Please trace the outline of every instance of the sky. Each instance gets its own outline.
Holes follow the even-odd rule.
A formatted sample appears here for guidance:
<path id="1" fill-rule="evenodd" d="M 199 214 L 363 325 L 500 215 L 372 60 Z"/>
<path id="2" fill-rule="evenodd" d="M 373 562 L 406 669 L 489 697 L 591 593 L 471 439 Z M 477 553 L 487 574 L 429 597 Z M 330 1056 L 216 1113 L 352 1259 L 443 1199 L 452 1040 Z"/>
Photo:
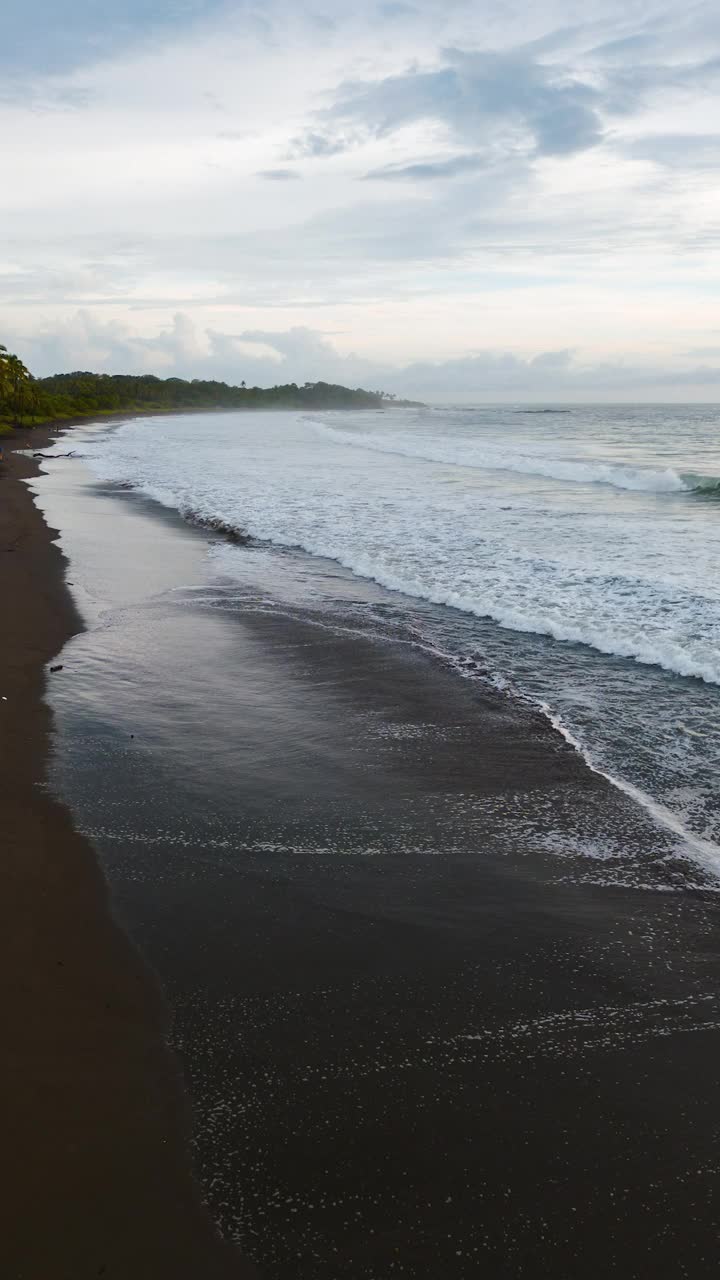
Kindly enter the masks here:
<path id="1" fill-rule="evenodd" d="M 38 374 L 82 368 L 270 384 L 321 378 L 429 399 L 720 400 L 720 7 L 714 3 L 631 0 L 391 0 L 354 5 L 323 0 L 162 0 L 5 0 L 0 60 L 0 339 Z"/>

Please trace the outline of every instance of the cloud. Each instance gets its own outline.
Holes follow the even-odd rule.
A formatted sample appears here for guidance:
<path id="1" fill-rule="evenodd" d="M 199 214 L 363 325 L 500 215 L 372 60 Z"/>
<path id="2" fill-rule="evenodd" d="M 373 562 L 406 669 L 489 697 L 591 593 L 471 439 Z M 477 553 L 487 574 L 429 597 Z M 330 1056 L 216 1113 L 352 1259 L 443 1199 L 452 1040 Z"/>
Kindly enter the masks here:
<path id="1" fill-rule="evenodd" d="M 386 377 L 386 382 L 405 393 L 432 397 L 470 394 L 479 400 L 492 400 L 496 397 L 545 396 L 552 399 L 576 400 L 630 396 L 651 401 L 656 391 L 681 390 L 685 396 L 694 389 L 720 386 L 720 363 L 672 370 L 661 364 L 610 361 L 602 362 L 582 361 L 565 351 L 542 352 L 533 357 L 524 358 L 511 353 L 498 353 L 490 351 L 441 362 L 416 362 Z"/>
<path id="2" fill-rule="evenodd" d="M 225 0 L 141 0 L 124 0 L 120 7 L 115 0 L 34 0 L 31 5 L 22 0 L 5 0 L 0 45 L 0 66 L 18 77 L 26 73 L 57 74 L 106 58 L 120 50 L 196 22 L 204 21 L 224 8 Z"/>
<path id="3" fill-rule="evenodd" d="M 86 109 L 92 103 L 92 96 L 86 88 L 50 81 L 32 83 L 21 77 L 7 76 L 0 86 L 0 106 L 19 106 L 33 114 L 53 112 L 74 112 Z"/>
<path id="4" fill-rule="evenodd" d="M 676 390 L 686 396 L 696 388 L 720 387 L 720 358 L 712 365 L 693 365 L 669 369 L 664 362 L 611 361 L 593 362 L 568 349 L 545 350 L 529 356 L 507 351 L 481 350 L 451 359 L 394 364 L 339 351 L 325 334 L 301 325 L 288 330 L 246 330 L 233 334 L 213 329 L 199 330 L 187 314 L 177 313 L 169 326 L 151 337 L 135 334 L 122 322 L 98 320 L 91 312 L 79 311 L 63 325 L 49 328 L 17 344 L 22 355 L 38 375 L 86 367 L 102 372 L 157 373 L 161 376 L 220 379 L 236 384 L 243 380 L 252 385 L 325 380 L 370 387 L 382 386 L 387 391 L 413 396 L 474 398 L 479 399 L 541 397 L 552 399 L 612 398 L 633 393 L 650 400 L 657 391 Z"/>
<path id="5" fill-rule="evenodd" d="M 383 16 L 390 19 L 403 18 L 414 15 L 417 11 L 414 7 L 408 4 L 399 2 L 388 2 L 380 5 L 380 11 Z"/>
<path id="6" fill-rule="evenodd" d="M 661 166 L 673 169 L 679 168 L 717 171 L 720 166 L 720 134 L 672 134 L 650 135 L 627 144 L 627 153 L 634 158 L 649 161 Z"/>
<path id="7" fill-rule="evenodd" d="M 361 139 L 358 135 L 334 135 L 313 129 L 309 129 L 303 134 L 293 139 L 290 144 L 289 155 L 296 158 L 309 157 L 314 158 L 334 156 L 347 150 Z"/>
<path id="8" fill-rule="evenodd" d="M 323 128 L 309 130 L 295 141 L 299 153 L 325 156 L 354 149 L 369 138 L 384 139 L 412 127 L 433 125 L 445 130 L 451 142 L 494 148 L 499 154 L 520 151 L 540 157 L 568 157 L 591 149 L 608 140 L 608 126 L 617 118 L 637 116 L 648 103 L 718 90 L 720 86 L 720 56 L 700 57 L 691 49 L 685 59 L 659 56 L 672 53 L 672 45 L 661 38 L 663 32 L 645 30 L 585 50 L 580 58 L 558 57 L 558 47 L 569 37 L 580 38 L 582 26 L 549 34 L 545 39 L 505 50 L 474 50 L 452 47 L 444 49 L 438 64 L 430 69 L 417 66 L 384 78 L 349 81 L 337 87 L 332 106 L 317 114 Z M 369 177 L 411 174 L 412 164 L 370 171 Z M 662 147 L 672 159 L 673 139 L 657 137 L 657 155 L 662 162 Z M 700 163 L 700 142 L 691 146 Z M 542 57 L 549 50 L 554 55 L 544 61 Z"/>
<path id="9" fill-rule="evenodd" d="M 640 112 L 645 105 L 655 103 L 667 106 L 670 102 L 681 104 L 689 98 L 697 98 L 701 92 L 709 94 L 716 93 L 720 84 L 720 57 L 702 58 L 695 56 L 683 61 L 676 54 L 666 61 L 652 60 L 643 62 L 631 57 L 626 57 L 603 73 L 605 110 L 611 114 L 632 116 Z"/>
<path id="10" fill-rule="evenodd" d="M 569 349 L 543 352 L 532 358 L 531 367 L 535 369 L 539 369 L 552 370 L 556 371 L 570 368 L 574 357 L 573 351 Z"/>
<path id="11" fill-rule="evenodd" d="M 368 372 L 377 365 L 340 354 L 321 333 L 301 327 L 279 332 L 250 330 L 232 334 L 208 327 L 202 331 L 186 313 L 177 312 L 169 325 L 151 336 L 135 332 L 128 324 L 117 320 L 105 320 L 83 308 L 60 324 L 50 324 L 16 343 L 27 355 L 34 372 L 39 375 L 88 367 L 100 372 L 155 373 L 161 376 L 180 376 L 263 383 L 315 379 L 353 370 Z"/>
<path id="12" fill-rule="evenodd" d="M 300 179 L 301 175 L 295 170 L 287 168 L 274 168 L 258 171 L 257 176 L 264 179 L 274 181 L 287 181 Z"/>
<path id="13" fill-rule="evenodd" d="M 588 369 L 625 351 L 629 367 L 693 365 L 686 353 L 711 343 L 718 259 L 716 118 L 720 119 L 720 11 L 711 3 L 669 4 L 664 0 L 588 0 L 572 26 L 562 0 L 478 4 L 473 0 L 372 0 L 368 6 L 331 6 L 328 0 L 133 0 L 118 8 L 107 0 L 38 0 L 34 6 L 10 0 L 0 50 L 0 135 L 4 141 L 0 196 L 0 341 L 19 329 L 45 343 L 46 367 L 61 367 L 82 352 L 149 368 L 189 368 L 170 318 L 180 311 L 193 320 L 198 347 L 193 359 L 230 377 L 237 359 L 287 361 L 338 370 L 338 380 L 366 380 L 338 351 L 283 352 L 239 339 L 244 332 L 337 332 L 367 358 L 368 379 L 428 357 L 435 378 L 447 361 L 494 345 L 528 360 L 573 348 L 587 353 Z M 510 369 L 509 378 L 579 377 L 579 355 L 565 368 Z M 471 364 L 466 373 L 476 386 L 483 369 Z M 93 318 L 84 327 L 74 318 L 78 307 Z M 446 370 L 448 381 L 464 375 L 465 365 Z"/>
<path id="14" fill-rule="evenodd" d="M 344 124 L 363 128 L 378 138 L 422 121 L 434 121 L 444 125 L 453 138 L 478 145 L 492 140 L 498 128 L 511 131 L 512 139 L 530 144 L 541 154 L 568 154 L 597 145 L 603 138 L 603 125 L 599 110 L 603 97 L 593 85 L 553 65 L 543 65 L 521 52 L 470 52 L 455 48 L 445 50 L 442 66 L 434 70 L 416 70 L 375 81 L 342 84 L 326 116 Z"/>
<path id="15" fill-rule="evenodd" d="M 594 58 L 605 59 L 609 61 L 623 63 L 629 58 L 636 59 L 646 53 L 656 50 L 657 46 L 657 38 L 654 34 L 639 33 L 612 40 L 593 48 L 591 52 Z"/>
<path id="16" fill-rule="evenodd" d="M 405 181 L 429 181 L 450 179 L 479 171 L 488 167 L 488 161 L 485 155 L 469 153 L 442 160 L 418 162 L 406 165 L 389 165 L 370 171 L 363 176 L 364 180 Z"/>

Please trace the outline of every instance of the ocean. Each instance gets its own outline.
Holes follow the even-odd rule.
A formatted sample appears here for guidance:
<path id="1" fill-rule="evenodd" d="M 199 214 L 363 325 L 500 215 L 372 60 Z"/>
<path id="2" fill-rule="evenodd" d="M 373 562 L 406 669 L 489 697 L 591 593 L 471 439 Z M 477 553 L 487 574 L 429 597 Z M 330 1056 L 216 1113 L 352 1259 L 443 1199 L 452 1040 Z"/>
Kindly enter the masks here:
<path id="1" fill-rule="evenodd" d="M 717 1077 L 720 971 L 717 943 L 720 725 L 718 411 L 705 407 L 436 408 L 365 413 L 196 414 L 73 427 L 31 485 L 68 559 L 67 578 L 87 628 L 67 642 L 46 682 L 55 731 L 49 781 L 96 852 L 116 915 L 161 981 L 192 1107 L 194 1172 L 216 1223 L 271 1280 L 362 1280 L 599 1275 L 714 1276 L 717 1234 Z"/>
<path id="2" fill-rule="evenodd" d="M 153 500 L 218 533 L 207 550 L 211 584 L 205 600 L 215 610 L 277 611 L 339 630 L 368 632 L 432 652 L 465 679 L 487 682 L 541 708 L 595 767 L 631 793 L 705 870 L 720 870 L 720 409 L 713 406 L 513 406 L 390 408 L 383 412 L 208 414 L 132 421 L 85 435 L 81 453 L 96 477 Z M 642 868 L 613 856 L 606 874 L 642 877 Z"/>

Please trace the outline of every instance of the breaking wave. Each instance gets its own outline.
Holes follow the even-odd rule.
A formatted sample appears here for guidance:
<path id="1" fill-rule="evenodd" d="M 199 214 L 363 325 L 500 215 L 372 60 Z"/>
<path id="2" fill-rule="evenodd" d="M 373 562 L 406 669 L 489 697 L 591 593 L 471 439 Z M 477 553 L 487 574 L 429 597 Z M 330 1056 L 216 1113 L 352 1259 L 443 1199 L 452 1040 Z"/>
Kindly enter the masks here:
<path id="1" fill-rule="evenodd" d="M 600 484 L 624 490 L 653 493 L 694 493 L 720 496 L 720 477 L 678 472 L 672 468 L 631 467 L 619 464 L 525 453 L 466 439 L 451 441 L 398 433 L 379 435 L 341 430 L 315 422 L 314 427 L 324 438 L 337 444 L 375 452 L 480 470 L 505 471 L 580 484 Z"/>
<path id="2" fill-rule="evenodd" d="M 135 490 L 211 533 L 212 582 L 232 593 L 235 581 L 297 607 L 333 612 L 357 592 L 363 626 L 377 613 L 383 625 L 423 635 L 436 650 L 491 674 L 495 681 L 547 708 L 589 753 L 590 764 L 622 786 L 709 866 L 707 838 L 718 844 L 717 776 L 720 765 L 720 476 L 716 409 L 577 409 L 571 417 L 524 418 L 514 410 L 488 409 L 338 414 L 313 419 L 297 413 L 235 414 L 134 421 L 83 437 L 86 462 L 103 483 Z M 368 579 L 407 597 L 391 600 Z M 337 565 L 357 575 L 353 585 Z M 689 829 L 701 843 L 684 841 Z"/>
<path id="3" fill-rule="evenodd" d="M 212 436 L 202 440 L 195 420 L 128 424 L 86 449 L 89 463 L 106 480 L 130 486 L 195 523 L 236 542 L 262 541 L 333 560 L 358 576 L 411 597 L 495 622 L 512 631 L 537 634 L 720 686 L 720 588 L 713 570 L 719 533 L 713 511 L 694 508 L 693 518 L 666 503 L 637 506 L 638 493 L 613 497 L 612 507 L 577 501 L 575 486 L 546 506 L 541 491 L 513 502 L 512 480 L 506 473 L 479 494 L 472 474 L 460 472 L 449 488 L 437 467 L 411 467 L 391 462 L 397 453 L 463 466 L 487 466 L 553 474 L 653 493 L 682 491 L 720 496 L 720 480 L 687 471 L 631 468 L 623 463 L 577 462 L 532 456 L 498 438 L 484 446 L 462 434 L 413 438 L 395 428 L 375 437 L 356 417 L 341 429 L 294 414 L 266 416 L 261 433 L 253 416 L 213 420 Z"/>
<path id="4" fill-rule="evenodd" d="M 409 564 L 405 570 L 390 568 L 382 557 L 374 557 L 361 548 L 340 548 L 337 542 L 310 538 L 294 541 L 267 537 L 253 529 L 258 539 L 302 550 L 334 561 L 358 576 L 372 581 L 385 588 L 431 604 L 443 605 L 478 618 L 491 620 L 513 631 L 549 637 L 561 642 L 587 646 L 607 655 L 627 659 L 643 665 L 660 667 L 671 674 L 698 679 L 708 684 L 720 685 L 720 653 L 713 650 L 711 637 L 691 647 L 682 636 L 659 631 L 649 619 L 646 631 L 632 630 L 614 618 L 608 596 L 597 617 L 591 610 L 573 619 L 548 601 L 545 607 L 538 598 L 524 604 L 514 601 L 511 584 L 501 578 L 486 582 L 482 591 L 460 590 Z M 238 529 L 236 540 L 247 540 L 247 533 Z"/>

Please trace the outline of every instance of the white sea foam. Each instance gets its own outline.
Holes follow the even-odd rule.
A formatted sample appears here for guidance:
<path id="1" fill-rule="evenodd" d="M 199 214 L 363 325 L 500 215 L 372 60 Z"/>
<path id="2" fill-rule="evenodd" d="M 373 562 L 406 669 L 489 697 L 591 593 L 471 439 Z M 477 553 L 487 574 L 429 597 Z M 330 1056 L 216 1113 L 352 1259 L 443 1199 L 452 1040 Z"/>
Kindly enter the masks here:
<path id="1" fill-rule="evenodd" d="M 494 446 L 484 441 L 452 440 L 430 440 L 410 434 L 396 433 L 371 434 L 349 430 L 342 430 L 314 421 L 315 430 L 331 443 L 375 452 L 454 466 L 491 471 L 505 471 L 581 484 L 600 484 L 631 491 L 654 493 L 683 493 L 720 491 L 720 478 L 689 473 L 683 474 L 671 468 L 634 467 L 584 459 L 565 458 L 541 453 L 531 454 L 516 450 L 508 445 Z"/>
<path id="2" fill-rule="evenodd" d="M 560 716 L 546 704 L 542 704 L 542 710 L 552 725 L 583 757 L 590 768 L 646 810 L 657 824 L 678 838 L 682 849 L 686 850 L 714 876 L 720 874 L 720 845 L 714 841 L 698 836 L 668 807 L 628 780 L 607 771 L 598 765 L 593 754 L 567 727 Z"/>
<path id="3" fill-rule="evenodd" d="M 400 434 L 389 420 L 357 435 L 352 414 L 347 427 L 319 426 L 296 414 L 273 413 L 127 423 L 96 444 L 84 446 L 92 466 L 105 478 L 134 486 L 150 497 L 195 519 L 334 560 L 359 575 L 398 592 L 498 622 L 516 631 L 543 635 L 720 685 L 720 533 L 715 505 L 698 504 L 690 521 L 686 502 L 677 508 L 636 505 L 646 499 L 631 494 L 609 508 L 598 485 L 591 507 L 568 496 L 551 500 L 515 493 L 504 477 L 477 472 L 448 484 L 443 466 L 449 458 L 492 447 L 498 456 L 513 452 L 503 443 L 490 446 L 451 435 L 444 441 L 436 433 L 419 439 L 413 458 L 442 457 L 442 465 L 409 466 L 396 447 Z M 677 481 L 674 469 L 623 468 L 623 476 L 666 476 L 668 485 Z M 586 464 L 613 474 L 622 470 L 610 462 Z"/>
<path id="4" fill-rule="evenodd" d="M 219 596 L 234 609 L 233 578 L 246 604 L 248 580 L 270 609 L 290 603 L 324 626 L 337 603 L 343 627 L 348 623 L 347 600 L 360 599 L 363 634 L 368 630 L 367 601 L 381 608 L 371 626 L 385 634 L 387 613 L 399 617 L 399 635 L 411 635 L 432 652 L 449 657 L 463 673 L 494 675 L 497 684 L 547 706 L 547 713 L 592 765 L 635 800 L 705 868 L 717 872 L 720 835 L 717 777 L 720 766 L 720 514 L 712 477 L 720 473 L 717 411 L 696 409 L 687 412 L 578 410 L 566 415 L 524 415 L 514 409 L 331 414 L 316 422 L 296 413 L 233 414 L 133 421 L 83 439 L 82 452 L 99 478 L 139 492 L 220 534 L 236 531 L 256 541 L 249 550 L 218 537 L 211 548 Z M 299 548 L 322 560 L 275 554 L 272 547 Z M 338 564 L 367 582 L 352 583 Z M 382 587 L 409 598 L 387 597 Z"/>

